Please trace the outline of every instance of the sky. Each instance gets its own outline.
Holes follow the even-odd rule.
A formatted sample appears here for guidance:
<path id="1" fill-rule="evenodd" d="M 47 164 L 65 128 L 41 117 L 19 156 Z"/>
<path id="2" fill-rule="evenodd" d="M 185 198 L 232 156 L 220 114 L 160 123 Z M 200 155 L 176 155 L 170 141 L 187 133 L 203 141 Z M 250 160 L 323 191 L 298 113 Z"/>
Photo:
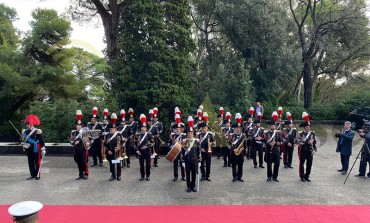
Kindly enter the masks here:
<path id="1" fill-rule="evenodd" d="M 73 30 L 71 36 L 71 45 L 82 48 L 86 50 L 99 56 L 103 57 L 102 51 L 105 47 L 104 38 L 104 30 L 102 24 L 98 18 L 94 21 L 89 23 L 80 24 L 71 20 L 71 25 Z M 54 9 L 60 14 L 65 13 L 70 3 L 70 0 L 0 0 L 0 3 L 3 3 L 8 6 L 16 9 L 19 18 L 15 23 L 14 21 L 14 26 L 19 30 L 25 32 L 31 29 L 29 23 L 32 19 L 31 13 L 34 9 L 39 8 Z M 368 7 L 367 14 L 370 18 L 370 11 Z M 368 5 L 370 0 L 367 0 Z"/>
<path id="2" fill-rule="evenodd" d="M 104 36 L 104 30 L 101 22 L 97 20 L 89 23 L 80 24 L 71 20 L 71 25 L 73 30 L 70 37 L 71 45 L 82 48 L 89 52 L 93 53 L 99 56 L 103 57 L 102 51 L 105 47 L 105 43 L 103 42 Z M 32 19 L 31 12 L 37 8 L 52 9 L 56 10 L 60 14 L 65 13 L 69 5 L 70 1 L 68 0 L 0 0 L 0 3 L 3 3 L 8 6 L 16 9 L 19 19 L 13 23 L 15 27 L 19 30 L 23 32 L 29 31 L 31 28 L 29 24 Z"/>

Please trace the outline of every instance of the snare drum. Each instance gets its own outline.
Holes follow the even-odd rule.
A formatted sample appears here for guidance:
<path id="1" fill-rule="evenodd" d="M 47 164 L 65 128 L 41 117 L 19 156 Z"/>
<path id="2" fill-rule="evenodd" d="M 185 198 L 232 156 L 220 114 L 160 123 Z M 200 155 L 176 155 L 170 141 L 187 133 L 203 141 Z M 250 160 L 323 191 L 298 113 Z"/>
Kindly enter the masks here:
<path id="1" fill-rule="evenodd" d="M 168 161 L 173 162 L 176 158 L 180 152 L 181 150 L 181 144 L 178 142 L 176 142 L 172 147 L 171 149 L 166 156 L 165 159 L 170 160 Z"/>

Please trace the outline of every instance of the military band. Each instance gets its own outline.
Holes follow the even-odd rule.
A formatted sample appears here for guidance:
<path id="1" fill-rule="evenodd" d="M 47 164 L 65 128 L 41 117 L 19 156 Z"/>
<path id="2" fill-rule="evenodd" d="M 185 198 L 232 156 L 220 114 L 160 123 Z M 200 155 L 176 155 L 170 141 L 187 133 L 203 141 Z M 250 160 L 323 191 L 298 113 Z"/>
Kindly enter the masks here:
<path id="1" fill-rule="evenodd" d="M 231 127 L 231 114 L 227 111 L 225 117 L 220 112 L 218 121 L 214 123 L 213 128 L 220 136 L 223 155 L 223 162 L 225 167 L 232 166 L 232 182 L 240 181 L 244 182 L 243 176 L 244 156 L 249 152 L 255 168 L 263 168 L 263 151 L 265 151 L 265 161 L 267 165 L 267 181 L 278 181 L 281 151 L 284 150 L 283 163 L 286 168 L 293 168 L 292 163 L 295 144 L 298 144 L 299 166 L 299 175 L 302 182 L 310 181 L 313 156 L 317 150 L 315 133 L 309 129 L 311 125 L 305 116 L 305 121 L 299 126 L 305 129 L 298 134 L 294 126 L 290 113 L 287 113 L 288 121 L 282 122 L 281 111 L 279 111 L 279 117 L 275 111 L 272 116 L 273 120 L 267 123 L 270 127 L 266 133 L 261 126 L 261 117 L 254 119 L 251 113 L 246 122 L 242 123 L 241 114 L 236 112 L 235 121 Z M 89 178 L 88 160 L 89 152 L 93 157 L 93 165 L 102 164 L 105 157 L 109 162 L 111 176 L 109 180 L 121 180 L 122 161 L 130 168 L 130 146 L 134 149 L 139 160 L 140 170 L 140 181 L 146 180 L 150 182 L 151 170 L 151 158 L 154 158 L 154 166 L 158 166 L 158 160 L 155 154 L 159 154 L 162 141 L 160 137 L 163 131 L 163 125 L 158 119 L 158 108 L 149 110 L 149 119 L 144 114 L 140 115 L 140 122 L 134 121 L 133 108 L 129 108 L 129 116 L 127 122 L 125 110 L 121 109 L 119 120 L 114 112 L 108 118 L 108 110 L 104 109 L 104 120 L 102 124 L 98 122 L 97 108 L 94 106 L 90 121 L 85 128 L 80 109 L 76 113 L 75 129 L 71 131 L 70 142 L 74 149 L 74 159 L 78 168 L 77 180 Z M 198 172 L 201 181 L 211 181 L 210 175 L 211 171 L 212 148 L 215 144 L 215 138 L 208 125 L 208 114 L 199 107 L 196 118 L 189 115 L 186 133 L 183 133 L 185 126 L 181 121 L 180 110 L 175 108 L 175 121 L 171 126 L 170 141 L 169 146 L 171 147 L 178 143 L 180 148 L 179 152 L 173 161 L 173 181 L 177 181 L 180 175 L 178 171 L 180 165 L 182 181 L 187 181 L 187 192 L 197 192 L 195 180 Z M 27 130 L 23 131 L 24 144 L 28 144 L 27 154 L 31 178 L 40 179 L 39 171 L 41 158 L 44 153 L 44 142 L 40 130 L 35 128 L 30 122 L 26 122 Z M 225 144 L 221 142 L 225 139 Z"/>

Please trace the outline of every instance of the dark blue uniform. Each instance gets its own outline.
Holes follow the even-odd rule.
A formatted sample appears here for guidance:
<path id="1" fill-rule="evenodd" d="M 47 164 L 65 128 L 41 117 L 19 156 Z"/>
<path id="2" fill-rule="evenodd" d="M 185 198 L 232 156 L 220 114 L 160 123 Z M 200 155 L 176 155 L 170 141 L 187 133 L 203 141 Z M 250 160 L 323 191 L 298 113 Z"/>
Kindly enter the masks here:
<path id="1" fill-rule="evenodd" d="M 369 165 L 369 171 L 367 174 L 368 177 L 370 177 L 370 132 L 369 132 L 364 136 L 360 136 L 363 138 L 365 138 L 365 141 L 362 149 L 360 165 L 359 172 L 358 176 L 365 176 L 366 171 L 366 167 L 368 163 Z"/>
<path id="2" fill-rule="evenodd" d="M 24 139 L 28 139 L 25 142 L 30 144 L 30 147 L 26 149 L 30 174 L 31 177 L 28 179 L 35 178 L 36 178 L 39 171 L 40 166 L 41 162 L 41 148 L 45 146 L 43 137 L 41 133 L 43 132 L 39 129 L 35 130 L 28 138 L 28 135 L 33 131 L 29 129 L 28 129 L 23 132 L 23 135 Z"/>
<path id="3" fill-rule="evenodd" d="M 292 168 L 292 161 L 294 149 L 294 146 L 296 142 L 296 138 L 297 132 L 296 128 L 291 128 L 293 129 L 287 128 L 286 130 L 288 134 L 287 133 L 287 138 L 284 139 L 284 145 L 283 143 L 284 148 L 284 152 L 283 157 L 284 166 L 287 167 Z M 292 146 L 289 146 L 289 142 L 290 144 Z"/>
<path id="4" fill-rule="evenodd" d="M 150 180 L 149 175 L 150 177 L 150 164 L 151 154 L 150 149 L 153 145 L 154 144 L 154 140 L 153 136 L 149 133 L 145 134 L 146 133 L 140 133 L 137 143 L 136 151 L 138 151 L 142 154 L 139 155 L 140 171 L 141 176 L 141 180 L 143 180 L 146 175 L 146 180 Z M 146 167 L 144 172 L 144 160 Z M 145 139 L 144 137 L 145 135 Z"/>
<path id="5" fill-rule="evenodd" d="M 79 176 L 76 180 L 83 178 L 87 179 L 89 173 L 88 168 L 88 149 L 84 147 L 82 138 L 81 134 L 79 134 L 81 130 L 79 131 L 74 130 L 71 134 L 71 144 L 73 145 L 74 149 L 74 159 L 78 167 L 79 172 Z"/>
<path id="6" fill-rule="evenodd" d="M 184 168 L 181 164 L 181 153 L 179 153 L 179 155 L 174 159 L 173 163 L 174 177 L 174 181 L 177 181 L 178 177 L 178 168 L 180 164 L 181 174 L 182 180 L 185 180 L 185 172 Z M 179 135 L 178 133 L 175 133 L 171 134 L 172 141 L 171 139 L 171 141 L 172 145 L 176 143 L 176 141 L 181 142 L 182 142 L 184 136 L 181 134 Z"/>
<path id="7" fill-rule="evenodd" d="M 231 150 L 232 170 L 233 181 L 235 182 L 237 180 L 244 181 L 242 180 L 243 172 L 243 167 L 244 159 L 245 149 L 238 155 L 235 154 L 234 149 L 237 149 L 242 142 L 243 140 L 243 134 L 241 133 L 234 133 L 232 139 L 231 138 L 232 145 Z"/>
<path id="8" fill-rule="evenodd" d="M 120 180 L 121 174 L 121 162 L 119 162 L 115 164 L 112 163 L 113 160 L 117 160 L 119 152 L 120 151 L 115 151 L 115 149 L 122 149 L 120 148 L 118 148 L 118 143 L 120 143 L 120 147 L 122 146 L 122 135 L 118 133 L 114 135 L 113 135 L 109 133 L 106 137 L 106 151 L 108 162 L 109 160 L 111 176 L 111 180 L 115 179 Z M 110 151 L 113 154 L 109 154 Z"/>
<path id="9" fill-rule="evenodd" d="M 92 166 L 96 166 L 99 159 L 99 163 L 101 167 L 103 163 L 102 148 L 102 141 L 100 137 L 99 137 L 95 139 L 94 139 L 90 147 L 89 153 L 91 154 L 93 158 L 93 162 Z M 91 130 L 98 130 L 103 131 L 103 128 L 101 124 L 97 122 L 94 124 L 90 122 L 87 127 Z"/>
<path id="10" fill-rule="evenodd" d="M 313 156 L 316 151 L 317 151 L 315 134 L 313 131 L 307 132 L 303 131 L 298 134 L 298 142 L 299 146 L 298 149 L 299 161 L 300 159 L 299 166 L 299 174 L 301 179 L 308 180 L 310 175 L 313 161 Z M 306 161 L 306 172 L 304 166 L 304 165 Z M 311 138 L 313 140 L 312 145 L 310 142 Z M 306 136 L 310 134 L 308 137 Z"/>
<path id="11" fill-rule="evenodd" d="M 198 139 L 193 138 L 192 142 L 190 139 L 183 140 L 183 143 L 184 147 L 182 148 L 181 155 L 181 161 L 185 163 L 186 173 L 187 188 L 193 190 L 194 192 L 195 188 L 195 183 L 196 175 L 198 167 L 198 163 L 200 163 L 200 143 Z M 189 149 L 190 145 L 192 147 Z"/>
<path id="12" fill-rule="evenodd" d="M 254 167 L 257 168 L 258 163 L 259 165 L 259 167 L 263 168 L 263 150 L 264 132 L 264 128 L 260 127 L 254 127 L 253 131 L 251 133 L 252 140 L 251 157 L 253 160 Z M 261 138 L 260 140 L 255 139 L 258 137 L 262 137 Z M 257 163 L 257 153 L 259 158 Z"/>
<path id="13" fill-rule="evenodd" d="M 163 130 L 163 126 L 161 122 L 156 122 L 152 124 L 154 125 L 153 126 L 151 132 L 154 138 L 154 150 L 158 155 L 154 157 L 154 166 L 158 167 L 158 157 L 160 153 L 160 150 L 161 142 L 159 138 Z"/>
<path id="14" fill-rule="evenodd" d="M 281 133 L 277 130 L 275 130 L 275 134 L 274 135 L 274 131 L 270 130 L 265 134 L 266 138 L 266 149 L 265 153 L 267 166 L 267 177 L 270 182 L 271 178 L 277 181 L 278 173 L 279 173 L 280 159 L 280 154 L 282 139 Z M 274 164 L 274 167 L 272 171 L 272 168 L 272 164 Z M 273 146 L 270 145 L 274 142 Z"/>
<path id="15" fill-rule="evenodd" d="M 205 151 L 206 152 L 201 152 L 201 158 L 202 156 L 201 163 L 201 168 L 202 180 L 206 179 L 207 180 L 209 181 L 211 165 L 211 162 L 212 152 L 208 152 L 208 147 L 211 146 L 209 143 L 213 143 L 215 141 L 211 132 L 206 132 L 208 133 L 201 132 L 199 135 L 200 145 L 201 149 L 204 149 Z"/>

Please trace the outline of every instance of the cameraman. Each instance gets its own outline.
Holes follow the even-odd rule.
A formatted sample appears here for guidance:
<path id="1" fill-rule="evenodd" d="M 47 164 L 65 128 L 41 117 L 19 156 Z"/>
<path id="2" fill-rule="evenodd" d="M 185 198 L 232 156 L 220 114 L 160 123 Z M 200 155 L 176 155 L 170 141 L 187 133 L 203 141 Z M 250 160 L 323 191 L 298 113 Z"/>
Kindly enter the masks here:
<path id="1" fill-rule="evenodd" d="M 359 132 L 360 137 L 366 139 L 362 148 L 360 165 L 359 170 L 359 174 L 355 175 L 355 177 L 365 177 L 365 175 L 367 163 L 369 164 L 369 172 L 367 173 L 367 177 L 370 177 L 370 131 L 367 131 L 365 134 L 364 130 L 360 129 Z"/>

